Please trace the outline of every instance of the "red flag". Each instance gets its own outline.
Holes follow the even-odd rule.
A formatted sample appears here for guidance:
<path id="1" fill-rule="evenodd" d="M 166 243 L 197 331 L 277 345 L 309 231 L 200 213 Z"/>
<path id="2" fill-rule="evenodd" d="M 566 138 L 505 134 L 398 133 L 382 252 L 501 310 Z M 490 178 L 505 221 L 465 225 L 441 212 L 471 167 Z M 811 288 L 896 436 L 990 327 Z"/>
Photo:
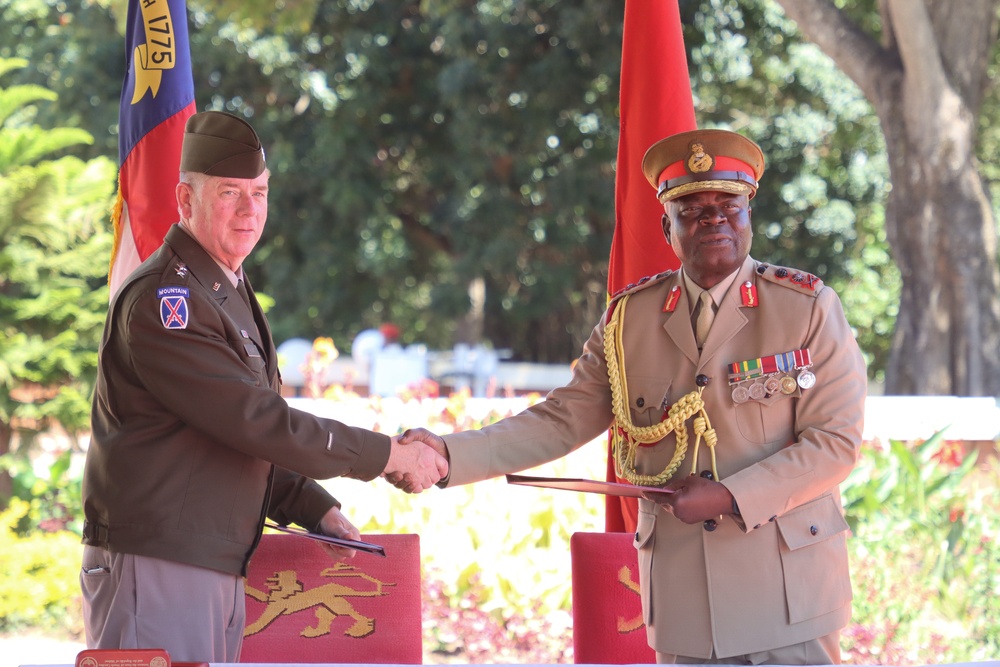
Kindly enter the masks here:
<path id="1" fill-rule="evenodd" d="M 126 76 L 123 83 L 119 115 L 119 190 L 113 214 L 115 238 L 109 275 L 112 296 L 137 265 L 160 246 L 167 230 L 178 218 L 175 190 L 178 179 L 181 146 L 186 119 L 195 113 L 194 90 L 190 56 L 185 0 L 129 0 L 126 39 Z"/>
<path id="2" fill-rule="evenodd" d="M 678 260 L 666 242 L 661 227 L 663 208 L 641 170 L 641 161 L 645 152 L 653 143 L 667 136 L 696 128 L 695 118 L 678 4 L 678 0 L 627 0 L 625 5 L 620 92 L 620 130 L 616 177 L 616 222 L 609 264 L 608 293 L 612 295 L 642 278 L 679 266 Z M 635 531 L 637 512 L 635 499 L 607 496 L 606 531 Z M 609 449 L 608 480 L 620 481 L 615 474 L 613 461 Z"/>

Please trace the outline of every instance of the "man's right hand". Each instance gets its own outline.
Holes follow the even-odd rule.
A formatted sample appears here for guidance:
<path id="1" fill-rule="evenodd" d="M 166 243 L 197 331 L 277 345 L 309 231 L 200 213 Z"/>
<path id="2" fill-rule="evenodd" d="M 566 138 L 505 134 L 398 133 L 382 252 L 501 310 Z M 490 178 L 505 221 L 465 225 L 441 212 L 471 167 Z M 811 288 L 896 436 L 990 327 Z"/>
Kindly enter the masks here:
<path id="1" fill-rule="evenodd" d="M 448 474 L 448 461 L 446 457 L 447 452 L 443 439 L 423 429 L 413 429 L 391 439 L 390 457 L 382 476 L 395 486 L 409 493 L 418 493 L 435 485 L 440 479 Z M 415 431 L 423 432 L 424 437 L 407 436 Z"/>
<path id="2" fill-rule="evenodd" d="M 405 470 L 393 466 L 393 455 L 390 455 L 390 461 L 382 475 L 389 482 L 398 488 L 409 493 L 418 493 L 432 486 L 449 472 L 448 452 L 444 440 L 439 436 L 423 428 L 407 429 L 403 434 L 392 439 L 393 453 L 395 454 L 397 449 L 402 450 L 413 449 L 433 453 L 436 466 L 437 477 L 432 475 L 423 478 L 410 474 Z M 400 456 L 405 456 L 407 452 L 401 452 Z M 433 476 L 433 480 L 428 482 Z"/>

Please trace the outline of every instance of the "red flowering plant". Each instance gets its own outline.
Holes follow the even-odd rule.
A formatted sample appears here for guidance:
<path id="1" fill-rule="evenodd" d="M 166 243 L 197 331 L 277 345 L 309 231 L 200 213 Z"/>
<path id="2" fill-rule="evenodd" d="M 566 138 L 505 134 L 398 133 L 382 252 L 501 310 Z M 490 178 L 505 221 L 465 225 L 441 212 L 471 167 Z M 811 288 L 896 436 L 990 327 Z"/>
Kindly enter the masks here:
<path id="1" fill-rule="evenodd" d="M 974 515 L 981 520 L 969 525 L 970 505 L 982 505 L 984 498 L 970 491 L 983 471 L 976 468 L 977 452 L 966 453 L 962 443 L 943 439 L 943 431 L 922 442 L 865 442 L 858 465 L 843 486 L 845 512 L 854 534 L 850 544 L 855 595 L 853 621 L 843 634 L 844 662 L 850 664 L 930 664 L 974 658 L 982 645 L 997 642 L 996 627 L 984 628 L 976 639 L 965 623 L 971 613 L 989 603 L 974 592 L 982 569 L 992 569 L 994 581 L 1000 565 L 981 561 L 983 535 L 996 528 L 995 510 L 983 513 L 977 508 Z"/>
<path id="2" fill-rule="evenodd" d="M 426 573 L 422 582 L 425 664 L 436 664 L 456 662 L 475 664 L 494 663 L 533 664 L 559 664 L 572 662 L 572 646 L 571 617 L 568 611 L 546 611 L 537 601 L 519 609 L 505 609 L 491 603 L 491 594 L 475 574 L 454 584 L 446 584 L 444 573 L 432 570 Z"/>
<path id="3" fill-rule="evenodd" d="M 340 354 L 332 339 L 327 337 L 318 337 L 313 342 L 312 348 L 307 354 L 300 370 L 303 374 L 305 395 L 311 398 L 323 398 L 329 388 L 326 377 L 330 367 Z"/>
<path id="4" fill-rule="evenodd" d="M 1000 461 L 992 456 L 982 465 L 961 441 L 945 440 L 943 431 L 924 441 L 875 440 L 864 443 L 858 465 L 843 486 L 845 512 L 853 533 L 849 543 L 854 588 L 853 619 L 842 635 L 843 659 L 846 664 L 914 665 L 987 660 L 1000 655 L 1000 481 Z M 540 493 L 536 490 L 512 489 L 501 479 L 413 496 L 387 491 L 383 483 L 329 480 L 338 497 L 349 498 L 351 518 L 364 534 L 411 532 L 421 534 L 423 570 L 424 663 L 560 663 L 572 660 L 572 634 L 570 613 L 569 540 L 574 531 L 603 531 L 603 499 L 593 494 Z M 418 424 L 440 434 L 480 428 L 540 401 L 540 396 L 489 400 L 471 396 L 468 390 L 442 395 L 437 384 L 426 382 L 411 386 L 395 397 L 367 397 L 325 390 L 327 416 L 393 434 Z M 529 473 L 547 476 L 599 478 L 604 474 L 606 441 L 603 437 L 560 460 Z"/>
<path id="5" fill-rule="evenodd" d="M 949 530 L 950 517 L 961 516 L 952 511 L 961 508 L 960 485 L 976 464 L 977 456 L 975 451 L 965 456 L 961 442 L 944 440 L 942 430 L 925 441 L 913 443 L 899 440 L 889 440 L 887 447 L 878 441 L 864 443 L 860 461 L 844 485 L 845 507 L 849 523 L 856 529 L 858 522 L 889 513 L 901 514 L 897 518 L 907 524 L 934 525 Z"/>

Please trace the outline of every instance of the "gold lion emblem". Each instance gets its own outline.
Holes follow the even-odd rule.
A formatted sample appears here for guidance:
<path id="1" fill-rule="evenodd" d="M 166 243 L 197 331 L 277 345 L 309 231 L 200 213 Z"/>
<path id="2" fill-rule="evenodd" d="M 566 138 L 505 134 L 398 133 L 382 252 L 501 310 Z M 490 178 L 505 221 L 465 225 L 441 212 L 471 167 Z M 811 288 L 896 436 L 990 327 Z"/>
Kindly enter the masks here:
<path id="1" fill-rule="evenodd" d="M 643 626 L 643 620 L 641 612 L 638 616 L 630 620 L 620 616 L 617 617 L 617 631 L 621 634 L 626 634 L 637 630 Z M 638 595 L 640 592 L 640 585 L 633 579 L 631 569 L 627 566 L 622 566 L 618 572 L 618 581 L 629 590 Z"/>
<path id="2" fill-rule="evenodd" d="M 699 142 L 693 142 L 690 147 L 690 155 L 687 161 L 687 168 L 690 173 L 703 173 L 711 170 L 714 164 L 714 158 L 705 151 L 703 145 Z"/>
<path id="3" fill-rule="evenodd" d="M 344 563 L 338 563 L 332 567 L 322 570 L 320 576 L 334 578 L 350 577 L 362 579 L 375 585 L 375 590 L 358 590 L 339 583 L 330 583 L 305 590 L 295 571 L 286 570 L 277 572 L 266 580 L 268 592 L 261 591 L 247 584 L 245 588 L 246 594 L 258 601 L 266 603 L 266 607 L 256 621 L 245 627 L 244 636 L 248 637 L 264 630 L 279 617 L 313 609 L 316 621 L 315 626 L 306 626 L 300 633 L 302 637 L 313 638 L 329 634 L 334 620 L 339 616 L 347 616 L 355 621 L 343 634 L 355 638 L 364 638 L 375 631 L 375 619 L 366 617 L 355 610 L 346 597 L 377 597 L 389 594 L 382 589 L 396 584 L 383 582 Z"/>

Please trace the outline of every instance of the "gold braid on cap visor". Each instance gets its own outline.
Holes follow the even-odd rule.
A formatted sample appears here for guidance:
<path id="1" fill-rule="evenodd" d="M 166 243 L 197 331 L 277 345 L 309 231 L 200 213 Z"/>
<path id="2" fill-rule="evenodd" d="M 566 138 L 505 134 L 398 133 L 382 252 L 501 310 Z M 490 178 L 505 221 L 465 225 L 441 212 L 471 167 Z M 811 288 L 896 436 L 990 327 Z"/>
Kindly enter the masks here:
<path id="1" fill-rule="evenodd" d="M 636 426 L 630 419 L 622 337 L 625 310 L 630 295 L 625 295 L 615 309 L 605 329 L 604 348 L 612 397 L 612 409 L 615 422 L 612 426 L 612 451 L 617 475 L 635 485 L 644 486 L 664 486 L 678 469 L 687 451 L 689 437 L 685 421 L 694 416 L 693 426 L 696 437 L 692 460 L 691 473 L 696 473 L 699 448 L 703 436 L 710 452 L 712 472 L 715 480 L 720 480 L 716 464 L 715 446 L 717 442 L 716 432 L 711 426 L 702 397 L 703 387 L 688 393 L 671 406 L 666 419 L 653 426 Z M 676 446 L 672 459 L 662 471 L 655 475 L 639 474 L 636 469 L 636 454 L 640 444 L 658 443 L 672 432 L 676 433 Z"/>
<path id="2" fill-rule="evenodd" d="M 727 180 L 705 180 L 689 182 L 672 188 L 665 188 L 657 197 L 662 202 L 694 192 L 699 192 L 708 190 L 725 192 L 735 194 L 743 194 L 752 196 L 757 191 L 753 187 L 746 183 Z"/>

